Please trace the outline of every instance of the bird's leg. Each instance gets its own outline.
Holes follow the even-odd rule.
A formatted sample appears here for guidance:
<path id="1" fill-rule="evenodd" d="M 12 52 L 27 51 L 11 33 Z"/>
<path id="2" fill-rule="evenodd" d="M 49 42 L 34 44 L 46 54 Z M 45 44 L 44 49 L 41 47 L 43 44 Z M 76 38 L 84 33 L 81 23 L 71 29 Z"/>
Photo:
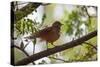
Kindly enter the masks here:
<path id="1" fill-rule="evenodd" d="M 57 47 L 52 43 L 54 42 L 50 43 L 55 47 Z"/>

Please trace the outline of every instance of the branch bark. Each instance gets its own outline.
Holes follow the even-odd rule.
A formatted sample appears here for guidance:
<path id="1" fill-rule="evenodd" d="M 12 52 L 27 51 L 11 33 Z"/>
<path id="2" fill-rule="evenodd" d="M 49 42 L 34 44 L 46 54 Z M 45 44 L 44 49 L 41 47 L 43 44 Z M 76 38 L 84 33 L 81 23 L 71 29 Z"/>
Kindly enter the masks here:
<path id="1" fill-rule="evenodd" d="M 94 31 L 80 38 L 67 43 L 60 46 L 59 46 L 52 48 L 49 49 L 38 53 L 30 56 L 21 60 L 22 61 L 18 61 L 15 65 L 18 65 L 16 66 L 21 65 L 26 65 L 33 61 L 35 61 L 39 59 L 53 54 L 64 50 L 67 49 L 72 48 L 76 46 L 80 45 L 86 41 L 96 36 L 97 35 L 97 31 Z"/>

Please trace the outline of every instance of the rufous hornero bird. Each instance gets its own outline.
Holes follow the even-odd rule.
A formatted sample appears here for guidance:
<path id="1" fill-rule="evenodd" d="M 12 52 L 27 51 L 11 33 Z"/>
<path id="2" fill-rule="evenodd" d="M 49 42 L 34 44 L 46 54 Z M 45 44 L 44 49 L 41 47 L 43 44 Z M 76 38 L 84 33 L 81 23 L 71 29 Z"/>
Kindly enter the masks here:
<path id="1" fill-rule="evenodd" d="M 40 38 L 42 40 L 46 41 L 47 44 L 50 43 L 55 46 L 53 43 L 54 42 L 59 39 L 60 35 L 60 30 L 62 25 L 59 21 L 55 21 L 52 25 L 51 27 L 48 27 L 41 30 L 27 37 L 24 37 L 29 39 Z M 48 47 L 48 46 L 47 45 L 47 47 Z"/>

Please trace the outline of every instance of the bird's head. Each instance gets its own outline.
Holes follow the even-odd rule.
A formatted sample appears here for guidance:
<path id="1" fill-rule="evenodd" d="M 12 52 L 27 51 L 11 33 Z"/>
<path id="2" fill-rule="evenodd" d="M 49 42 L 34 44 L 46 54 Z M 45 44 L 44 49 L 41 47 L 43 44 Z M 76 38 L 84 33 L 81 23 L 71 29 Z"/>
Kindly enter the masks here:
<path id="1" fill-rule="evenodd" d="M 60 23 L 60 21 L 56 21 L 51 25 L 54 27 L 61 27 L 63 24 Z"/>
<path id="2" fill-rule="evenodd" d="M 64 25 L 59 22 L 61 21 L 55 21 L 52 25 L 52 26 L 54 29 L 54 31 L 55 29 L 57 33 L 58 32 L 59 33 L 62 25 Z"/>

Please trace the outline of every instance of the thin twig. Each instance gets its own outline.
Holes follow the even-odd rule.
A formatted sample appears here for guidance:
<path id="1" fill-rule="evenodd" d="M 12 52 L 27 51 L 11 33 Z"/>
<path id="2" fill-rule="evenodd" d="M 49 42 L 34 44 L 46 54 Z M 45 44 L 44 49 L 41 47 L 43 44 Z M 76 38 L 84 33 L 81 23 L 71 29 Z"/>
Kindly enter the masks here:
<path id="1" fill-rule="evenodd" d="M 87 15 L 88 15 L 88 18 L 92 17 L 90 16 L 86 7 L 87 6 L 83 6 L 85 10 Z"/>
<path id="2" fill-rule="evenodd" d="M 29 45 L 30 41 L 24 46 L 23 50 L 24 49 Z"/>
<path id="3" fill-rule="evenodd" d="M 98 16 L 94 16 L 90 15 L 86 6 L 83 6 L 87 15 L 88 15 L 88 19 L 89 18 L 95 17 L 94 18 Z M 97 8 L 94 9 L 97 11 Z M 92 5 L 91 7 L 93 7 Z"/>
<path id="4" fill-rule="evenodd" d="M 87 44 L 91 46 L 96 50 L 97 50 L 97 47 L 96 47 L 90 43 L 86 42 L 83 43 Z"/>
<path id="5" fill-rule="evenodd" d="M 16 48 L 20 50 L 25 53 L 26 56 L 29 56 L 27 52 L 19 47 L 15 45 L 14 45 L 10 47 L 12 48 Z"/>
<path id="6" fill-rule="evenodd" d="M 63 59 L 52 57 L 48 57 L 50 58 L 58 60 L 65 62 L 70 62 Z"/>

